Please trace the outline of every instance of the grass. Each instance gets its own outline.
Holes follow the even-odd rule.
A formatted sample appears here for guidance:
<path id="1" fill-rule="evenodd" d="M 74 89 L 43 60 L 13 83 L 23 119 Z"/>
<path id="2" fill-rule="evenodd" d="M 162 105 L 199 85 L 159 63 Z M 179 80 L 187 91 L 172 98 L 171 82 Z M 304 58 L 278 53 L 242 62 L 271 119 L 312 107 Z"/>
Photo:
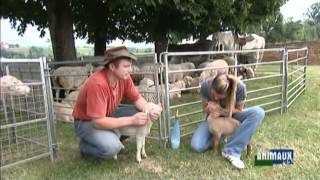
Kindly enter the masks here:
<path id="1" fill-rule="evenodd" d="M 235 169 L 226 161 L 220 156 L 214 156 L 210 150 L 204 153 L 195 153 L 190 150 L 190 136 L 187 136 L 182 139 L 181 147 L 177 152 L 170 149 L 160 149 L 157 141 L 149 140 L 147 143 L 146 150 L 149 157 L 140 164 L 135 163 L 135 143 L 130 141 L 125 142 L 127 150 L 120 154 L 117 161 L 113 160 L 109 160 L 96 162 L 87 161 L 81 158 L 79 152 L 76 138 L 73 132 L 73 128 L 72 124 L 57 123 L 58 144 L 59 148 L 58 157 L 53 163 L 46 159 L 39 160 L 16 167 L 1 174 L 1 179 L 93 179 L 320 179 L 319 171 L 320 163 L 320 143 L 319 139 L 320 133 L 320 94 L 319 90 L 320 86 L 320 66 L 308 66 L 307 87 L 306 92 L 302 94 L 290 108 L 287 113 L 281 114 L 277 112 L 269 113 L 256 133 L 253 138 L 254 154 L 261 150 L 265 152 L 269 148 L 290 148 L 294 149 L 294 164 L 289 166 L 270 166 L 260 167 L 254 166 L 254 157 L 243 158 L 247 168 L 241 171 Z"/>

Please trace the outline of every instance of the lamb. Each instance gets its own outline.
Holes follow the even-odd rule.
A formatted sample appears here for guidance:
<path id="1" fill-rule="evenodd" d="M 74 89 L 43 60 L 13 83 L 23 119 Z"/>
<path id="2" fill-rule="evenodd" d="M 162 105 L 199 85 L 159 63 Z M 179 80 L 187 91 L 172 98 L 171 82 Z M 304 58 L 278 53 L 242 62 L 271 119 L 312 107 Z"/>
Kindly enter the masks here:
<path id="1" fill-rule="evenodd" d="M 187 63 L 175 64 L 171 64 L 169 65 L 169 69 L 170 71 L 185 70 L 195 69 L 195 65 L 194 64 L 190 62 L 185 62 Z M 183 80 L 183 77 L 187 75 L 190 76 L 191 76 L 195 73 L 191 72 L 179 72 L 175 73 L 170 73 L 168 78 L 169 82 L 169 83 L 173 83 L 180 80 Z"/>
<path id="2" fill-rule="evenodd" d="M 141 126 L 131 126 L 114 129 L 114 131 L 117 135 L 119 138 L 121 135 L 130 136 L 135 136 L 136 138 L 137 149 L 136 156 L 136 160 L 139 164 L 141 161 L 141 157 L 146 158 L 147 156 L 146 152 L 145 151 L 145 140 L 146 136 L 150 133 L 150 131 L 152 124 L 152 120 L 150 119 L 145 125 Z M 145 78 L 140 82 L 139 88 L 137 89 L 146 91 L 147 88 L 153 85 L 154 85 L 154 83 L 151 79 Z M 154 94 L 148 95 L 151 93 L 145 93 L 141 92 L 141 95 L 144 96 L 147 102 L 152 102 L 156 103 L 155 100 L 156 100 Z M 113 158 L 117 159 L 117 155 Z M 148 112 L 144 112 L 147 113 L 148 115 Z M 124 148 L 123 144 L 122 147 Z"/>
<path id="3" fill-rule="evenodd" d="M 64 102 L 58 103 L 60 102 L 54 102 L 53 104 L 54 112 L 56 116 L 56 119 L 59 120 L 63 121 L 64 122 L 73 122 L 73 119 L 72 114 L 73 110 L 72 106 Z"/>
<path id="4" fill-rule="evenodd" d="M 233 134 L 240 125 L 240 122 L 232 117 L 232 113 L 235 105 L 236 97 L 237 86 L 238 82 L 238 78 L 237 78 L 233 76 L 229 76 L 229 78 L 231 82 L 231 92 L 230 92 L 227 104 L 227 108 L 228 116 L 226 117 L 221 117 L 211 112 L 216 111 L 216 110 L 220 111 L 224 110 L 220 107 L 219 103 L 212 101 L 208 102 L 206 109 L 210 112 L 208 117 L 207 119 L 208 121 L 208 126 L 210 131 L 213 135 L 213 141 L 212 139 L 213 147 L 213 151 L 216 156 L 217 156 L 219 147 L 220 141 L 222 135 L 229 136 Z M 247 155 L 251 155 L 252 149 L 252 145 L 248 143 L 247 148 Z"/>
<path id="5" fill-rule="evenodd" d="M 74 118 L 73 120 L 72 114 L 73 108 L 76 100 L 78 96 L 80 91 L 78 90 L 76 91 L 74 91 L 67 95 L 67 97 L 60 102 L 62 103 L 56 102 L 54 102 L 53 106 L 57 121 L 58 120 L 60 120 L 64 122 L 73 122 Z"/>
<path id="6" fill-rule="evenodd" d="M 64 66 L 60 67 L 53 71 L 52 75 L 53 87 L 57 88 L 58 87 L 66 89 L 68 91 L 67 95 L 71 89 L 75 89 L 80 87 L 85 81 L 91 73 L 93 71 L 93 67 L 90 63 L 85 66 L 73 66 L 75 67 L 68 66 Z M 56 92 L 56 97 L 59 97 L 59 88 Z"/>
<path id="7" fill-rule="evenodd" d="M 15 77 L 10 75 L 5 75 L 0 78 L 0 86 L 1 90 L 0 92 L 2 97 L 9 95 L 25 95 L 29 94 L 31 90 L 29 86 L 26 85 L 21 81 Z"/>

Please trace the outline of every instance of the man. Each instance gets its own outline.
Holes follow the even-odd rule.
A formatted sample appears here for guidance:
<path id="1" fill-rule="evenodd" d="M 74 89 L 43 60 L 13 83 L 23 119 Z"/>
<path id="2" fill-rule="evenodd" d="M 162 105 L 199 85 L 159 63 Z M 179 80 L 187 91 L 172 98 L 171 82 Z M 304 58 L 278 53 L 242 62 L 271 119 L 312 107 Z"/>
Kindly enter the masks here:
<path id="1" fill-rule="evenodd" d="M 225 145 L 222 151 L 222 156 L 226 158 L 235 167 L 242 170 L 245 166 L 240 158 L 242 152 L 247 144 L 249 144 L 252 136 L 261 123 L 264 118 L 265 113 L 263 109 L 259 107 L 253 107 L 244 109 L 244 103 L 246 96 L 246 89 L 245 85 L 239 80 L 236 90 L 235 94 L 236 96 L 234 109 L 232 113 L 233 118 L 240 121 L 241 125 L 236 131 L 229 142 Z M 207 106 L 209 101 L 213 101 L 219 104 L 213 108 L 216 116 L 228 116 L 228 111 L 226 111 L 226 107 L 227 101 L 231 86 L 231 79 L 225 74 L 218 74 L 214 79 L 210 79 L 203 82 L 201 86 L 201 92 L 204 112 L 205 110 L 208 114 L 212 109 L 209 111 Z M 200 124 L 200 125 L 193 135 L 191 142 L 191 147 L 194 151 L 199 152 L 203 152 L 208 149 L 212 147 L 212 140 L 213 136 L 209 130 L 207 119 Z"/>
<path id="2" fill-rule="evenodd" d="M 147 112 L 151 115 L 151 119 L 158 119 L 162 110 L 161 106 L 146 101 L 139 93 L 137 89 L 134 85 L 130 75 L 132 71 L 132 62 L 137 60 L 136 56 L 135 56 L 128 51 L 126 47 L 123 46 L 114 48 L 105 51 L 104 69 L 100 70 L 89 77 L 82 87 L 79 94 L 74 107 L 73 115 L 75 119 L 75 130 L 76 134 L 80 139 L 80 151 L 82 155 L 91 159 L 109 159 L 117 155 L 121 148 L 121 143 L 118 136 L 114 132 L 112 129 L 128 126 L 141 126 L 146 124 L 148 120 L 147 114 L 143 112 Z M 120 107 L 119 105 L 123 97 L 132 102 L 136 107 Z"/>

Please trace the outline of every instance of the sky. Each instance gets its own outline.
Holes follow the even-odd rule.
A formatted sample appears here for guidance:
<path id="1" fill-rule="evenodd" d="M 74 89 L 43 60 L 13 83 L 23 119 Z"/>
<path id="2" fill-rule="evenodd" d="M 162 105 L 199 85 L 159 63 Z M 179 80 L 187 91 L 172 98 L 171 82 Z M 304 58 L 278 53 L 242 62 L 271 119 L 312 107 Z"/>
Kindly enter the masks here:
<path id="1" fill-rule="evenodd" d="M 46 42 L 50 37 L 47 29 L 45 37 L 41 38 L 39 37 L 40 33 L 37 31 L 36 27 L 28 26 L 26 31 L 23 36 L 19 36 L 16 30 L 12 29 L 10 24 L 8 20 L 1 19 L 1 35 L 0 33 L 1 42 L 4 42 L 12 44 L 19 44 L 23 46 L 50 46 L 50 44 Z M 284 16 L 286 18 L 292 17 L 294 21 L 297 20 L 301 20 L 305 19 L 304 13 L 306 13 L 308 8 L 314 3 L 320 0 L 289 0 L 285 5 L 280 8 L 281 12 Z M 108 45 L 116 46 L 119 45 L 124 45 L 128 47 L 138 47 L 136 48 L 145 47 L 153 47 L 153 44 L 138 43 L 134 43 L 130 41 L 126 41 L 122 44 L 122 40 L 117 40 Z M 85 40 L 75 39 L 76 46 L 80 46 L 87 45 Z M 89 46 L 93 46 L 92 44 Z"/>

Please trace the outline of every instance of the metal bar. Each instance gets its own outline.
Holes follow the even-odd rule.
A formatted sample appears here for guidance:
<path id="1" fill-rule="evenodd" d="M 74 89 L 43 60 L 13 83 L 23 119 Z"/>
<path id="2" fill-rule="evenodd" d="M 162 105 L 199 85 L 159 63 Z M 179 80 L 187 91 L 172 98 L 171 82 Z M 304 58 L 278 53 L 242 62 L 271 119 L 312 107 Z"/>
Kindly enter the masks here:
<path id="1" fill-rule="evenodd" d="M 170 107 L 170 109 L 173 109 L 185 106 L 196 104 L 203 102 L 201 101 L 197 101 L 189 103 L 188 103 L 176 105 Z"/>
<path id="2" fill-rule="evenodd" d="M 273 101 L 261 104 L 257 105 L 258 106 L 266 106 L 271 104 L 275 104 L 276 103 L 281 102 L 281 100 L 276 100 L 274 101 Z"/>
<path id="3" fill-rule="evenodd" d="M 283 48 L 275 48 L 271 49 L 265 49 L 247 50 L 237 50 L 219 51 L 199 51 L 181 52 L 168 52 L 167 55 L 170 56 L 178 56 L 195 55 L 209 55 L 222 54 L 226 54 L 239 53 L 237 54 L 246 53 L 263 52 L 274 52 L 274 51 L 278 52 L 283 50 Z"/>
<path id="4" fill-rule="evenodd" d="M 189 131 L 189 132 L 182 134 L 181 137 L 184 137 L 190 135 L 194 133 L 193 131 Z"/>
<path id="5" fill-rule="evenodd" d="M 262 79 L 266 79 L 276 77 L 281 77 L 282 75 L 283 74 L 278 74 L 276 75 L 272 75 L 259 77 L 247 79 L 242 80 L 243 82 L 257 80 Z"/>
<path id="6" fill-rule="evenodd" d="M 301 75 L 293 81 L 288 84 L 288 88 L 290 86 L 299 80 L 303 77 L 304 77 L 304 74 Z"/>
<path id="7" fill-rule="evenodd" d="M 275 108 L 270 109 L 264 111 L 266 112 L 266 113 L 277 110 L 281 109 L 281 107 L 277 107 Z"/>
<path id="8" fill-rule="evenodd" d="M 170 129 L 171 124 L 170 115 L 170 104 L 169 87 L 169 77 L 168 70 L 169 72 L 168 61 L 168 57 L 166 53 L 164 57 L 165 63 L 165 89 L 166 101 L 165 99 L 166 103 L 166 113 L 167 129 L 167 133 L 169 138 L 171 134 Z M 169 144 L 170 142 L 170 137 L 169 139 Z"/>
<path id="9" fill-rule="evenodd" d="M 293 92 L 295 93 L 293 93 L 288 97 L 288 101 L 295 95 L 300 91 L 303 91 L 300 89 L 304 89 L 304 86 L 299 87 L 296 91 Z"/>
<path id="10" fill-rule="evenodd" d="M 289 64 L 300 61 L 301 60 L 303 60 L 307 58 L 308 57 L 301 57 L 293 60 L 289 60 L 288 63 Z"/>
<path id="11" fill-rule="evenodd" d="M 214 67 L 207 67 L 203 68 L 190 69 L 178 70 L 171 70 L 173 71 L 168 70 L 168 73 L 171 74 L 175 73 L 190 72 L 195 72 L 209 70 L 224 69 L 224 66 L 223 68 L 219 67 L 220 68 Z M 278 61 L 274 61 L 258 63 L 243 64 L 235 65 L 228 65 L 228 68 L 236 68 L 249 66 L 256 65 L 264 65 L 277 64 L 282 63 L 282 60 Z"/>
<path id="12" fill-rule="evenodd" d="M 282 53 L 282 57 L 283 61 L 281 65 L 282 65 L 281 68 L 282 79 L 281 92 L 281 109 L 280 113 L 283 114 L 284 110 L 284 104 L 285 92 L 286 94 L 285 89 L 286 76 L 287 76 L 285 69 L 286 63 L 285 59 L 286 59 L 285 55 L 286 53 L 284 50 Z"/>
<path id="13" fill-rule="evenodd" d="M 295 73 L 304 69 L 304 65 L 303 67 L 301 67 L 292 72 L 288 73 L 288 76 L 290 76 Z M 303 72 L 303 71 L 302 70 L 302 72 Z"/>
<path id="14" fill-rule="evenodd" d="M 304 77 L 305 83 L 304 81 L 304 86 L 306 89 L 306 82 L 307 84 L 306 80 L 307 76 L 306 78 L 307 72 L 307 65 L 309 56 L 309 52 L 307 48 L 306 47 L 305 56 L 307 57 L 304 62 Z"/>
<path id="15" fill-rule="evenodd" d="M 288 109 L 296 99 L 297 98 L 305 91 L 305 88 L 303 88 L 297 96 L 288 104 Z"/>
<path id="16" fill-rule="evenodd" d="M 179 118 L 184 117 L 190 115 L 201 113 L 204 111 L 202 110 L 198 110 L 200 111 L 194 111 L 192 112 L 179 115 Z M 171 117 L 170 118 L 170 119 L 174 119 L 174 116 L 173 116 Z"/>
<path id="17" fill-rule="evenodd" d="M 160 100 L 161 96 L 160 94 L 161 92 L 161 88 L 159 88 L 159 78 L 158 76 L 160 72 L 161 74 L 161 68 L 160 70 L 159 64 L 157 58 L 157 54 L 153 54 L 153 58 L 155 66 L 154 69 L 156 70 L 154 71 L 155 81 L 156 88 L 157 102 L 158 104 L 161 103 L 161 98 Z M 163 118 L 164 117 L 160 116 L 158 122 L 158 134 L 159 146 L 162 147 L 163 147 L 162 138 L 163 134 L 162 133 L 162 124 Z M 161 106 L 163 107 L 162 103 Z"/>
<path id="18" fill-rule="evenodd" d="M 300 84 L 304 82 L 304 79 L 302 79 L 302 80 L 290 89 L 288 90 L 288 94 L 289 94 L 296 88 L 300 85 L 302 85 Z"/>
<path id="19" fill-rule="evenodd" d="M 49 114 L 49 108 L 48 101 L 47 96 L 48 98 L 46 86 L 42 86 L 42 91 L 44 95 L 44 98 L 43 98 L 45 109 L 47 124 L 48 142 L 50 157 L 51 161 L 53 161 L 55 157 L 54 156 L 54 148 L 53 144 L 52 131 L 54 127 L 52 127 L 52 125 L 50 121 Z M 42 59 L 42 60 L 40 64 L 41 74 L 41 79 L 44 85 L 46 83 L 45 74 L 45 73 L 49 73 L 45 70 L 47 70 L 46 65 L 46 59 Z"/>
<path id="20" fill-rule="evenodd" d="M 302 47 L 304 48 L 297 49 L 293 49 L 287 50 L 288 53 L 293 52 L 300 51 L 304 51 L 309 49 L 306 47 Z"/>
<path id="21" fill-rule="evenodd" d="M 249 99 L 245 101 L 246 103 L 249 102 L 257 100 L 266 98 L 275 96 L 280 95 L 282 94 L 280 93 L 273 93 L 275 94 L 271 94 L 263 96 L 262 96 L 255 98 Z"/>
<path id="22" fill-rule="evenodd" d="M 26 138 L 22 136 L 17 136 L 17 138 L 22 139 L 26 141 L 31 142 L 40 146 L 46 147 L 47 149 L 48 145 L 47 144 L 43 144 L 28 138 Z"/>
<path id="23" fill-rule="evenodd" d="M 2 58 L 1 59 L 1 63 L 39 63 L 41 60 L 41 58 L 37 59 L 14 59 L 14 62 L 12 59 Z"/>
<path id="24" fill-rule="evenodd" d="M 254 93 L 266 90 L 268 90 L 278 88 L 283 86 L 281 85 L 277 85 L 275 86 L 264 88 L 258 89 L 256 90 L 248 91 L 247 94 Z"/>
<path id="25" fill-rule="evenodd" d="M 0 129 L 2 129 L 0 130 L 8 128 L 12 127 L 16 127 L 25 125 L 30 124 L 36 123 L 39 122 L 46 121 L 46 118 L 42 118 L 33 120 L 30 121 L 20 122 L 13 124 L 1 125 Z"/>
<path id="26" fill-rule="evenodd" d="M 13 163 L 6 165 L 1 165 L 0 170 L 1 168 L 1 171 L 5 170 L 12 167 L 25 163 L 30 161 L 35 160 L 46 157 L 50 156 L 50 153 L 43 153 L 45 154 L 38 155 L 31 158 L 25 159 L 18 162 Z"/>
<path id="27" fill-rule="evenodd" d="M 186 123 L 179 126 L 182 128 L 195 124 L 196 124 L 200 122 L 201 122 L 205 121 L 203 120 L 204 119 L 192 122 Z"/>

